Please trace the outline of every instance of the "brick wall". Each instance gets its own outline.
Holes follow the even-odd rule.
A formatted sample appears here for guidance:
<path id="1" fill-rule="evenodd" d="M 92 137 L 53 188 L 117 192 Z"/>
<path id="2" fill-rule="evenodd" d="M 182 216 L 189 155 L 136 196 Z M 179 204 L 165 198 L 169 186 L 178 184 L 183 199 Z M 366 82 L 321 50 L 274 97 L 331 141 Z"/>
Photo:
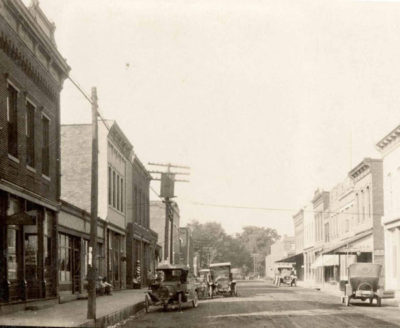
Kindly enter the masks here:
<path id="1" fill-rule="evenodd" d="M 58 157 L 58 129 L 57 125 L 59 120 L 59 99 L 58 94 L 53 100 L 41 89 L 37 85 L 32 79 L 28 78 L 24 72 L 10 56 L 0 49 L 0 159 L 0 177 L 41 196 L 56 202 L 57 197 L 58 179 L 57 165 Z M 8 158 L 7 121 L 6 111 L 7 105 L 7 94 L 8 80 L 12 82 L 19 90 L 18 101 L 18 157 L 19 163 Z M 34 167 L 35 171 L 28 170 L 26 164 L 26 147 L 25 126 L 26 104 L 27 98 L 36 106 L 35 115 L 35 163 Z M 41 119 L 43 113 L 50 119 L 50 170 L 49 179 L 42 177 L 42 146 Z M 12 39 L 15 43 L 15 45 L 22 54 L 29 56 L 28 50 L 16 37 Z M 0 15 L 0 30 L 7 29 Z M 8 29 L 8 33 L 13 34 Z M 33 65 L 35 63 L 31 57 Z"/>

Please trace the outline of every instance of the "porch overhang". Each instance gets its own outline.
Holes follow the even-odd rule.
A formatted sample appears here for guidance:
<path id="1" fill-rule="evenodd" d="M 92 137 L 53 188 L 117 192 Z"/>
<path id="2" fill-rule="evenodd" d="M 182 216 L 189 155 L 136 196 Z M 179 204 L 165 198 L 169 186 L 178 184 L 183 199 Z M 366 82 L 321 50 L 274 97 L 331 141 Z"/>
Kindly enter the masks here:
<path id="1" fill-rule="evenodd" d="M 323 254 L 353 254 L 369 252 L 373 252 L 372 237 L 372 229 L 367 230 L 369 231 L 365 231 L 359 234 L 340 242 L 336 245 L 324 251 Z"/>

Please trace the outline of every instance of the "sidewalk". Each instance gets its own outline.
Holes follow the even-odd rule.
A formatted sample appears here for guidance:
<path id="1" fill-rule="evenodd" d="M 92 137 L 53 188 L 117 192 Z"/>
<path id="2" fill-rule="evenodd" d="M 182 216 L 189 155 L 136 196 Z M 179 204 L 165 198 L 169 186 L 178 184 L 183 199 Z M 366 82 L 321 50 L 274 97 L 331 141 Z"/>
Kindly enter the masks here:
<path id="1" fill-rule="evenodd" d="M 114 291 L 112 296 L 102 296 L 96 298 L 96 308 L 97 318 L 96 322 L 87 319 L 87 300 L 78 300 L 67 303 L 60 304 L 47 308 L 36 311 L 22 311 L 0 316 L 0 326 L 40 326 L 77 327 L 81 326 L 86 327 L 105 327 L 116 323 L 134 314 L 143 308 L 144 296 L 145 289 L 135 290 Z"/>

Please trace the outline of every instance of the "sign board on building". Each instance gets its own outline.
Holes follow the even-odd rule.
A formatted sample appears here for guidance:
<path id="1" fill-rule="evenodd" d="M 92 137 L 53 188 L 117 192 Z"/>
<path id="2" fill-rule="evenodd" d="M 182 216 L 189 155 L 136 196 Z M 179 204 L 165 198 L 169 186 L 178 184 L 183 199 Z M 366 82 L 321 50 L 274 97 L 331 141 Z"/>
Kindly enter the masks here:
<path id="1" fill-rule="evenodd" d="M 175 197 L 174 194 L 174 190 L 175 174 L 171 173 L 162 173 L 161 176 L 161 189 L 160 196 L 163 198 L 171 198 Z"/>
<path id="2" fill-rule="evenodd" d="M 35 225 L 36 223 L 36 218 L 33 216 L 31 216 L 24 212 L 20 212 L 6 217 L 6 225 Z"/>

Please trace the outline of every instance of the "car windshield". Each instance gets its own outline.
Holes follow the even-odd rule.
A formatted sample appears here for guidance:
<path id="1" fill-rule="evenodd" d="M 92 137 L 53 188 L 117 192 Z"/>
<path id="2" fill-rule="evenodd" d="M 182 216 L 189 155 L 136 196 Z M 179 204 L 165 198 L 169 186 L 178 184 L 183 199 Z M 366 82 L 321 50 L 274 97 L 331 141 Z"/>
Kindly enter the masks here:
<path id="1" fill-rule="evenodd" d="M 213 276 L 215 280 L 224 279 L 229 279 L 229 267 L 214 267 L 213 269 L 212 267 Z"/>
<path id="2" fill-rule="evenodd" d="M 163 279 L 161 280 L 166 281 L 181 281 L 183 280 L 185 276 L 185 272 L 181 270 L 175 269 L 171 269 L 173 270 L 165 270 L 161 271 L 163 274 L 162 273 Z"/>

